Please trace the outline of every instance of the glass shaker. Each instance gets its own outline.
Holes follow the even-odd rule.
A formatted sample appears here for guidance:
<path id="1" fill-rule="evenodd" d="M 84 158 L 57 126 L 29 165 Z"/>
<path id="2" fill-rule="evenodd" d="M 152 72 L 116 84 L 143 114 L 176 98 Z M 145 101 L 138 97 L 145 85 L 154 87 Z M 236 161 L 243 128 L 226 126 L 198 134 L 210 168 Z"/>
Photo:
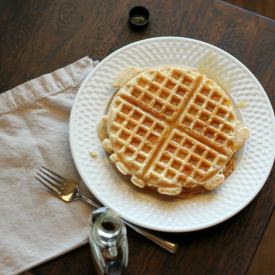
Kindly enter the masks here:
<path id="1" fill-rule="evenodd" d="M 122 271 L 127 267 L 128 261 L 128 248 L 127 233 L 126 228 L 124 224 L 120 219 L 118 215 L 112 210 L 106 207 L 102 207 L 93 212 L 91 218 L 90 222 L 89 235 L 89 239 L 93 260 L 95 264 L 97 272 L 99 275 L 106 274 L 117 275 L 122 274 Z"/>

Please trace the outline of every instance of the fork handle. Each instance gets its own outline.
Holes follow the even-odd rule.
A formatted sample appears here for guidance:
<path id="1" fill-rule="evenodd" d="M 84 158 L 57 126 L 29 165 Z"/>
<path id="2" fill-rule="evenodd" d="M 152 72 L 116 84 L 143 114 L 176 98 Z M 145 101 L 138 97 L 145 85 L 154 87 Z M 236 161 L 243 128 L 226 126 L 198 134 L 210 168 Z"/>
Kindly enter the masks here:
<path id="1" fill-rule="evenodd" d="M 78 199 L 82 200 L 82 201 L 87 203 L 95 207 L 95 208 L 99 208 L 103 206 L 90 199 L 85 196 L 79 194 Z"/>
<path id="2" fill-rule="evenodd" d="M 146 238 L 150 240 L 164 249 L 169 252 L 173 254 L 175 254 L 177 250 L 178 246 L 178 245 L 172 242 L 162 239 L 159 237 L 155 235 L 154 235 L 147 231 L 141 228 L 136 226 L 121 218 L 121 219 L 127 226 L 131 228 L 138 233 Z"/>
<path id="3" fill-rule="evenodd" d="M 150 240 L 164 249 L 169 252 L 173 254 L 175 254 L 178 247 L 178 245 L 172 242 L 171 242 L 164 240 L 157 236 L 137 226 L 136 226 L 121 218 L 121 219 L 127 226 L 131 228 L 138 233 Z M 79 199 L 95 207 L 96 208 L 98 208 L 102 207 L 101 205 L 86 197 L 82 195 L 79 195 Z"/>

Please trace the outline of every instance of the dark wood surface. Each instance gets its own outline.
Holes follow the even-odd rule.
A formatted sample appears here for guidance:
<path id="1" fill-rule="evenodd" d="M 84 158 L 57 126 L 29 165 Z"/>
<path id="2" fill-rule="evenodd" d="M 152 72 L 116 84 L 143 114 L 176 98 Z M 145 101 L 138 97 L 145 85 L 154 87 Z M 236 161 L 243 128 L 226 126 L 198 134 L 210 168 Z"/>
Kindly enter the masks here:
<path id="1" fill-rule="evenodd" d="M 225 1 L 232 4 L 251 11 L 264 16 L 268 17 L 272 19 L 275 19 L 275 1 L 273 0 L 223 0 Z"/>
<path id="2" fill-rule="evenodd" d="M 275 104 L 275 80 L 273 76 L 275 65 L 274 49 L 275 45 L 275 25 L 273 21 L 236 8 L 221 1 L 207 0 L 180 1 L 176 0 L 147 1 L 125 0 L 114 1 L 90 0 L 64 0 L 40 1 L 0 0 L 0 93 L 28 80 L 68 64 L 86 55 L 100 60 L 120 47 L 134 41 L 150 37 L 168 35 L 184 36 L 199 39 L 213 44 L 227 51 L 236 57 L 252 71 L 266 90 L 273 105 Z M 257 197 L 244 210 L 224 223 L 202 231 L 184 234 L 162 234 L 167 238 L 181 244 L 177 255 L 168 254 L 130 230 L 128 234 L 130 247 L 129 264 L 126 274 L 247 274 L 254 274 L 255 270 L 264 274 L 272 274 L 273 269 L 265 269 L 264 263 L 255 264 L 254 256 L 260 253 L 274 259 L 274 254 L 269 256 L 261 242 L 263 235 L 271 242 L 270 249 L 274 251 L 274 236 L 270 233 L 264 235 L 270 219 L 274 208 L 274 168 L 265 185 Z M 30 270 L 25 274 L 94 274 L 95 272 L 91 259 L 88 244 L 63 256 Z M 129 8 L 136 4 L 142 4 L 148 7 L 151 13 L 151 22 L 145 31 L 135 32 L 130 29 L 127 22 Z"/>

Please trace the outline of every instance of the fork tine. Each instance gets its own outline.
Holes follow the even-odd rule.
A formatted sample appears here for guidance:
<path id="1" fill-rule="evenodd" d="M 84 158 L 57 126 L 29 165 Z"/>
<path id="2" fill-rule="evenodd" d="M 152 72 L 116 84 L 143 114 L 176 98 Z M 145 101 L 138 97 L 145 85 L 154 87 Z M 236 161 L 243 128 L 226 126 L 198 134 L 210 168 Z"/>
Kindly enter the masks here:
<path id="1" fill-rule="evenodd" d="M 38 172 L 37 171 L 37 175 L 45 181 L 52 186 L 54 186 L 57 190 L 61 191 L 62 187 L 61 185 L 51 180 Z"/>
<path id="2" fill-rule="evenodd" d="M 61 176 L 54 172 L 42 165 L 41 166 L 41 167 L 48 171 L 50 173 L 62 180 L 67 180 L 65 178 Z"/>
<path id="3" fill-rule="evenodd" d="M 61 193 L 59 190 L 51 185 L 44 183 L 39 177 L 35 176 L 35 179 L 40 183 L 46 187 L 46 188 L 55 193 L 60 195 Z"/>
<path id="4" fill-rule="evenodd" d="M 50 173 L 39 168 L 38 170 L 41 172 L 42 172 L 42 174 L 46 175 L 46 176 L 55 182 L 55 184 L 58 184 L 56 185 L 61 186 L 62 182 L 60 179 L 57 179 L 50 174 L 48 174 Z"/>

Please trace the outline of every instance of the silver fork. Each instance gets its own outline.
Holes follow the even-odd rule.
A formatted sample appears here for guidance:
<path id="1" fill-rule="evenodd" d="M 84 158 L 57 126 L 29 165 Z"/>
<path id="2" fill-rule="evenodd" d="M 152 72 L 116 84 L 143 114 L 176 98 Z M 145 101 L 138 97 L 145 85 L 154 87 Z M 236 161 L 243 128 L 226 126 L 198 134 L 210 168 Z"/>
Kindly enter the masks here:
<path id="1" fill-rule="evenodd" d="M 44 185 L 47 188 L 54 193 L 56 197 L 66 202 L 72 202 L 70 201 L 80 200 L 85 202 L 91 205 L 96 208 L 103 207 L 100 204 L 86 197 L 81 194 L 78 185 L 74 182 L 70 181 L 61 176 L 47 168 L 42 165 L 35 177 L 37 181 Z M 170 241 L 164 240 L 157 236 L 137 226 L 132 224 L 125 220 L 121 218 L 121 219 L 126 225 L 153 242 L 163 248 L 170 253 L 175 254 L 177 249 L 178 245 Z"/>

